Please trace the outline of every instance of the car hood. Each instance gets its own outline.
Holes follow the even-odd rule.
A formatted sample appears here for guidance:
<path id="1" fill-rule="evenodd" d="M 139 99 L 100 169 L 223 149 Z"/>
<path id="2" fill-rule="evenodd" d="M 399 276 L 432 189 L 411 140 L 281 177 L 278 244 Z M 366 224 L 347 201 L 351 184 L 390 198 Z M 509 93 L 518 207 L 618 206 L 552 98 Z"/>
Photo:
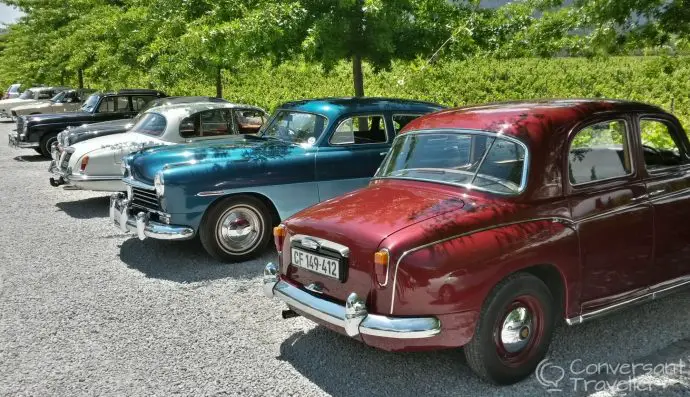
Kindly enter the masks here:
<path id="1" fill-rule="evenodd" d="M 403 182 L 396 183 L 374 183 L 367 187 L 321 203 L 295 214 L 285 222 L 291 234 L 303 234 L 323 238 L 349 246 L 354 246 L 374 250 L 387 237 L 396 232 L 413 225 L 447 213 L 462 210 L 466 204 L 464 199 L 455 191 L 444 189 L 429 183 L 416 186 Z"/>
<path id="2" fill-rule="evenodd" d="M 186 165 L 194 165 L 201 167 L 206 163 L 217 165 L 228 163 L 262 165 L 271 160 L 278 160 L 293 155 L 297 152 L 303 153 L 306 149 L 285 142 L 274 140 L 267 140 L 241 135 L 221 139 L 217 139 L 193 143 L 149 148 L 133 154 L 128 161 L 132 175 L 139 181 L 152 184 L 156 173 L 163 168 L 171 168 Z"/>
<path id="3" fill-rule="evenodd" d="M 64 113 L 46 114 L 42 114 L 30 116 L 27 117 L 26 120 L 27 125 L 37 124 L 66 122 L 71 121 L 92 120 L 92 114 L 87 112 L 66 112 Z"/>
<path id="4" fill-rule="evenodd" d="M 52 103 L 50 100 L 42 100 L 38 101 L 35 101 L 31 103 L 23 103 L 18 106 L 14 107 L 14 110 L 24 110 L 40 108 L 50 107 Z"/>
<path id="5" fill-rule="evenodd" d="M 22 104 L 26 103 L 30 101 L 33 101 L 33 99 L 27 99 L 11 98 L 13 99 L 8 99 L 0 100 L 0 107 L 7 105 Z"/>
<path id="6" fill-rule="evenodd" d="M 126 132 L 134 125 L 133 121 L 130 119 L 121 119 L 90 124 L 86 124 L 81 126 L 69 128 L 66 133 L 69 138 L 69 144 L 73 144 L 98 137 Z"/>

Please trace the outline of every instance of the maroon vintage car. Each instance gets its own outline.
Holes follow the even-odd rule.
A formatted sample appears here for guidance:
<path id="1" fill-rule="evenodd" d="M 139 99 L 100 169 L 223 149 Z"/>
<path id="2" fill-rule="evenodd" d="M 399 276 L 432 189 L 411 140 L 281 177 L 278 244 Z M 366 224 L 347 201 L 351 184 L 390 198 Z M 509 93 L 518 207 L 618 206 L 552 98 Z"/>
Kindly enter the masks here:
<path id="1" fill-rule="evenodd" d="M 395 140 L 391 150 L 368 187 L 322 203 L 294 215 L 274 230 L 280 263 L 268 264 L 264 272 L 264 294 L 288 303 L 284 318 L 299 314 L 379 349 L 399 351 L 464 347 L 468 363 L 480 377 L 498 384 L 510 384 L 528 376 L 546 355 L 555 324 L 562 318 L 571 326 L 632 304 L 650 300 L 690 283 L 690 143 L 677 119 L 659 108 L 639 103 L 602 100 L 558 100 L 499 104 L 438 112 L 412 122 Z"/>

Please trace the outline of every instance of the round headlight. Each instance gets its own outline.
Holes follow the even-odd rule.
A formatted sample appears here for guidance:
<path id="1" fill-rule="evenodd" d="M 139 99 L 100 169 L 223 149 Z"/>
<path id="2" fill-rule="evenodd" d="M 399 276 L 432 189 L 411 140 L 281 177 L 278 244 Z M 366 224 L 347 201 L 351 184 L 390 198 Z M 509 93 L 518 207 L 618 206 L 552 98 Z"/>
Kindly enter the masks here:
<path id="1" fill-rule="evenodd" d="M 164 194 L 164 179 L 162 171 L 159 171 L 155 176 L 154 181 L 154 185 L 156 192 L 159 197 L 162 197 Z"/>

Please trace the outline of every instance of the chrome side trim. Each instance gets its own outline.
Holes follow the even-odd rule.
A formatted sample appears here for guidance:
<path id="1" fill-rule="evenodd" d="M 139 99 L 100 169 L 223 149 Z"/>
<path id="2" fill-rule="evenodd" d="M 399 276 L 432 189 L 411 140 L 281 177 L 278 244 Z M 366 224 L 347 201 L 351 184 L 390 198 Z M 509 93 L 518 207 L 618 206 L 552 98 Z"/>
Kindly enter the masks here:
<path id="1" fill-rule="evenodd" d="M 146 190 L 155 191 L 155 187 L 153 185 L 149 185 L 142 182 L 138 181 L 132 177 L 128 177 L 124 178 L 118 177 L 122 179 L 123 183 L 138 188 Z"/>
<path id="2" fill-rule="evenodd" d="M 65 175 L 65 179 L 69 181 L 83 182 L 107 181 L 119 180 L 123 179 L 119 176 L 93 176 L 78 174 L 71 174 L 69 175 Z"/>
<path id="3" fill-rule="evenodd" d="M 219 196 L 227 194 L 224 192 L 226 191 L 219 190 L 221 191 L 206 191 L 197 193 L 197 196 L 202 197 Z"/>
<path id="4" fill-rule="evenodd" d="M 560 217 L 545 217 L 543 218 L 535 218 L 519 221 L 505 223 L 493 225 L 477 229 L 432 242 L 404 251 L 397 261 L 393 281 L 393 291 L 391 301 L 390 314 L 393 314 L 396 292 L 397 280 L 397 276 L 401 261 L 408 255 L 417 251 L 458 238 L 460 238 L 472 234 L 487 231 L 498 228 L 520 224 L 524 223 L 546 221 L 551 221 L 555 223 L 560 223 L 568 227 L 575 228 L 575 225 L 573 221 L 569 219 Z"/>
<path id="5" fill-rule="evenodd" d="M 675 290 L 686 286 L 690 286 L 690 275 L 673 280 L 671 285 L 659 286 L 655 288 L 650 286 L 648 293 L 598 309 L 570 318 L 566 318 L 566 323 L 570 326 L 576 325 L 594 319 L 599 318 L 625 308 L 654 300 L 660 297 L 668 294 Z"/>
<path id="6" fill-rule="evenodd" d="M 338 243 L 328 240 L 316 237 L 300 234 L 298 234 L 291 237 L 291 241 L 295 241 L 300 242 L 305 239 L 313 240 L 321 246 L 337 252 L 344 257 L 348 257 L 350 251 L 348 247 Z"/>
<path id="7" fill-rule="evenodd" d="M 313 295 L 278 278 L 276 265 L 269 263 L 264 270 L 263 287 L 264 295 L 282 300 L 292 308 L 296 310 L 343 329 L 348 336 L 355 337 L 361 334 L 394 339 L 416 339 L 433 337 L 441 332 L 441 322 L 435 317 L 390 317 L 368 313 L 364 300 L 355 293 L 350 294 L 344 306 Z"/>
<path id="8" fill-rule="evenodd" d="M 664 200 L 677 197 L 678 196 L 682 196 L 686 194 L 690 193 L 690 188 L 680 190 L 667 192 L 665 191 L 663 192 L 667 194 L 661 194 L 654 196 L 653 197 L 650 201 L 653 203 Z"/>

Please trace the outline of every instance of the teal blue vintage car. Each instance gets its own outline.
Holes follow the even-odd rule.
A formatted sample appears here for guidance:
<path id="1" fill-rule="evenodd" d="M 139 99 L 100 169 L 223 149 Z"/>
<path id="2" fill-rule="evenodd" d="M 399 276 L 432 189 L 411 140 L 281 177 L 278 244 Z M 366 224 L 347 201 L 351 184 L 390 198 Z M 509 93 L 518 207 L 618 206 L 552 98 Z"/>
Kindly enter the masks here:
<path id="1" fill-rule="evenodd" d="M 272 228 L 285 218 L 309 206 L 365 186 L 376 171 L 390 147 L 396 133 L 414 118 L 443 108 L 433 103 L 387 98 L 331 98 L 290 102 L 281 105 L 257 134 L 248 134 L 211 142 L 152 148 L 131 154 L 123 159 L 123 179 L 128 191 L 111 196 L 110 218 L 120 230 L 137 232 L 139 239 L 151 238 L 170 240 L 192 239 L 198 234 L 205 249 L 219 260 L 235 262 L 250 259 L 265 249 L 272 237 Z M 205 121 L 194 119 L 182 124 L 179 132 L 185 136 L 203 134 Z"/>

